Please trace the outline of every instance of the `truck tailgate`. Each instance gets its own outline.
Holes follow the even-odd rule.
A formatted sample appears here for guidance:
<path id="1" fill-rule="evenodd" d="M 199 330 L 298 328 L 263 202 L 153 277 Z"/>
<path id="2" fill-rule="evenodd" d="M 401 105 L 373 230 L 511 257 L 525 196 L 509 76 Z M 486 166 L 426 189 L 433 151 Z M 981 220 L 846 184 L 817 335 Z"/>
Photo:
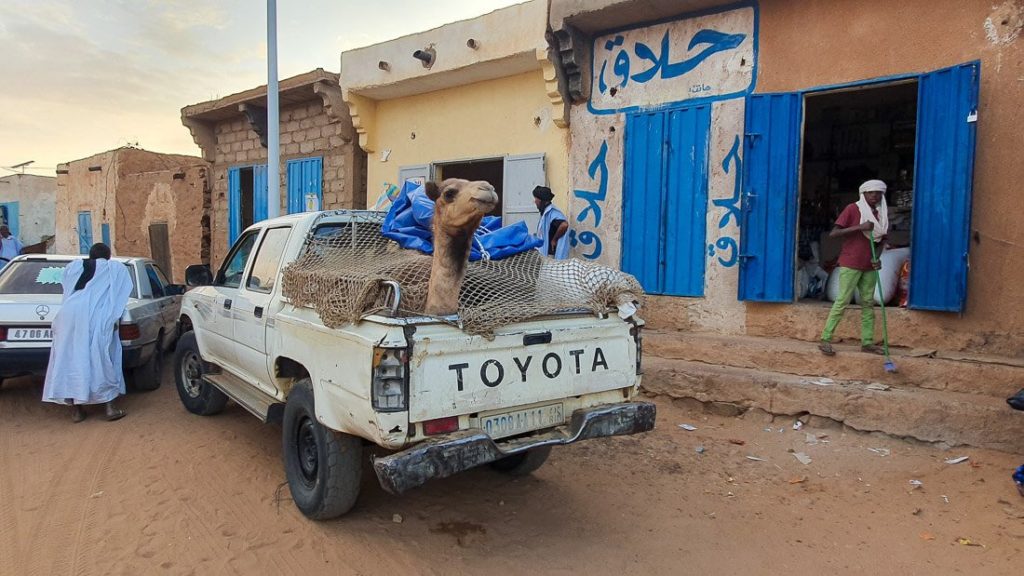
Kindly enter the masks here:
<path id="1" fill-rule="evenodd" d="M 410 420 L 416 422 L 451 416 L 484 412 L 633 386 L 637 382 L 636 344 L 630 333 L 631 325 L 615 316 L 603 319 L 581 315 L 512 325 L 498 331 L 493 340 L 467 334 L 450 326 L 435 324 L 418 326 L 413 338 L 413 349 L 410 364 Z"/>

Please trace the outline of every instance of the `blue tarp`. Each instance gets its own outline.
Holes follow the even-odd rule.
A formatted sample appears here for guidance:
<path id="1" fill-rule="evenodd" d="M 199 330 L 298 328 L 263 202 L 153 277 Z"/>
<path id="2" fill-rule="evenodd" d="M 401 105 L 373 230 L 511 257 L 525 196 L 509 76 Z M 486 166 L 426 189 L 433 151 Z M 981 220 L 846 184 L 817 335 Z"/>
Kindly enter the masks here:
<path id="1" fill-rule="evenodd" d="M 434 213 L 434 202 L 427 196 L 423 185 L 407 181 L 398 197 L 396 198 L 384 220 L 382 230 L 384 236 L 397 242 L 405 249 L 413 249 L 429 254 L 433 254 L 432 233 L 432 220 Z M 531 235 L 525 223 L 521 221 L 509 226 L 501 227 L 501 217 L 485 217 L 475 234 L 475 238 L 471 248 L 470 261 L 480 260 L 485 250 L 491 260 L 498 260 L 539 247 L 542 244 L 541 240 Z"/>

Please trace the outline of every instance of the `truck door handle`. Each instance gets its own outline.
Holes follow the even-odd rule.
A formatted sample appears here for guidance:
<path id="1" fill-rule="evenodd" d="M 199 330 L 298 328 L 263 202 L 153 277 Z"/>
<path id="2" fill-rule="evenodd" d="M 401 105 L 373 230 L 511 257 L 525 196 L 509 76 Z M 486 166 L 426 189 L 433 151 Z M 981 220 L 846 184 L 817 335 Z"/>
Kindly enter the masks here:
<path id="1" fill-rule="evenodd" d="M 523 345 L 528 346 L 540 344 L 549 344 L 552 339 L 552 334 L 548 330 L 548 332 L 528 334 L 523 335 Z"/>
<path id="2" fill-rule="evenodd" d="M 264 309 L 258 306 L 254 308 L 254 316 L 257 318 L 262 318 Z"/>
<path id="3" fill-rule="evenodd" d="M 231 309 L 232 304 L 232 300 L 230 299 L 226 299 L 223 305 L 224 309 L 229 310 Z"/>

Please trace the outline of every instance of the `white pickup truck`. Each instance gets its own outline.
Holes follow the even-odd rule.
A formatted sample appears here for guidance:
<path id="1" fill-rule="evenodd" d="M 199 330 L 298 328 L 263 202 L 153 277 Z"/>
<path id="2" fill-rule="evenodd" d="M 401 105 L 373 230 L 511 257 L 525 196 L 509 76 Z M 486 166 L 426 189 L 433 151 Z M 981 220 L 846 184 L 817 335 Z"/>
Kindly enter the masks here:
<path id="1" fill-rule="evenodd" d="M 301 254 L 307 241 L 326 230 L 383 217 L 363 210 L 296 214 L 258 223 L 242 233 L 215 275 L 205 266 L 189 266 L 180 319 L 181 336 L 174 361 L 177 389 L 185 408 L 198 415 L 212 415 L 222 410 L 229 398 L 266 422 L 281 422 L 286 475 L 296 506 L 311 519 L 327 519 L 346 513 L 359 494 L 364 442 L 380 446 L 389 454 L 371 459 L 382 488 L 393 494 L 487 463 L 506 474 L 528 474 L 544 463 L 552 446 L 592 438 L 645 432 L 654 428 L 655 405 L 633 400 L 641 380 L 641 319 L 615 314 L 567 313 L 504 326 L 490 338 L 470 335 L 458 328 L 458 318 L 410 317 L 397 314 L 400 291 L 394 290 L 392 308 L 338 328 L 327 328 L 313 308 L 294 306 L 281 291 L 283 270 Z"/>

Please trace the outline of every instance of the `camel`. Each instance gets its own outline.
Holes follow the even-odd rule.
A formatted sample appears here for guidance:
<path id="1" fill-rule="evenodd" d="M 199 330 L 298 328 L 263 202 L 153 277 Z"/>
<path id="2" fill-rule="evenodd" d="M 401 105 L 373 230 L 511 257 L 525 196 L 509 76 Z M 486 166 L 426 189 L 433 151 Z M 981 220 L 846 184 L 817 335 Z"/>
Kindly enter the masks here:
<path id="1" fill-rule="evenodd" d="M 439 185 L 432 182 L 426 183 L 426 193 L 435 203 L 433 222 L 433 251 L 431 272 L 424 311 L 427 315 L 441 316 L 454 314 L 458 311 L 460 290 L 464 280 L 473 237 L 483 217 L 497 206 L 499 199 L 492 185 L 485 181 L 470 181 L 452 178 L 444 181 Z"/>

